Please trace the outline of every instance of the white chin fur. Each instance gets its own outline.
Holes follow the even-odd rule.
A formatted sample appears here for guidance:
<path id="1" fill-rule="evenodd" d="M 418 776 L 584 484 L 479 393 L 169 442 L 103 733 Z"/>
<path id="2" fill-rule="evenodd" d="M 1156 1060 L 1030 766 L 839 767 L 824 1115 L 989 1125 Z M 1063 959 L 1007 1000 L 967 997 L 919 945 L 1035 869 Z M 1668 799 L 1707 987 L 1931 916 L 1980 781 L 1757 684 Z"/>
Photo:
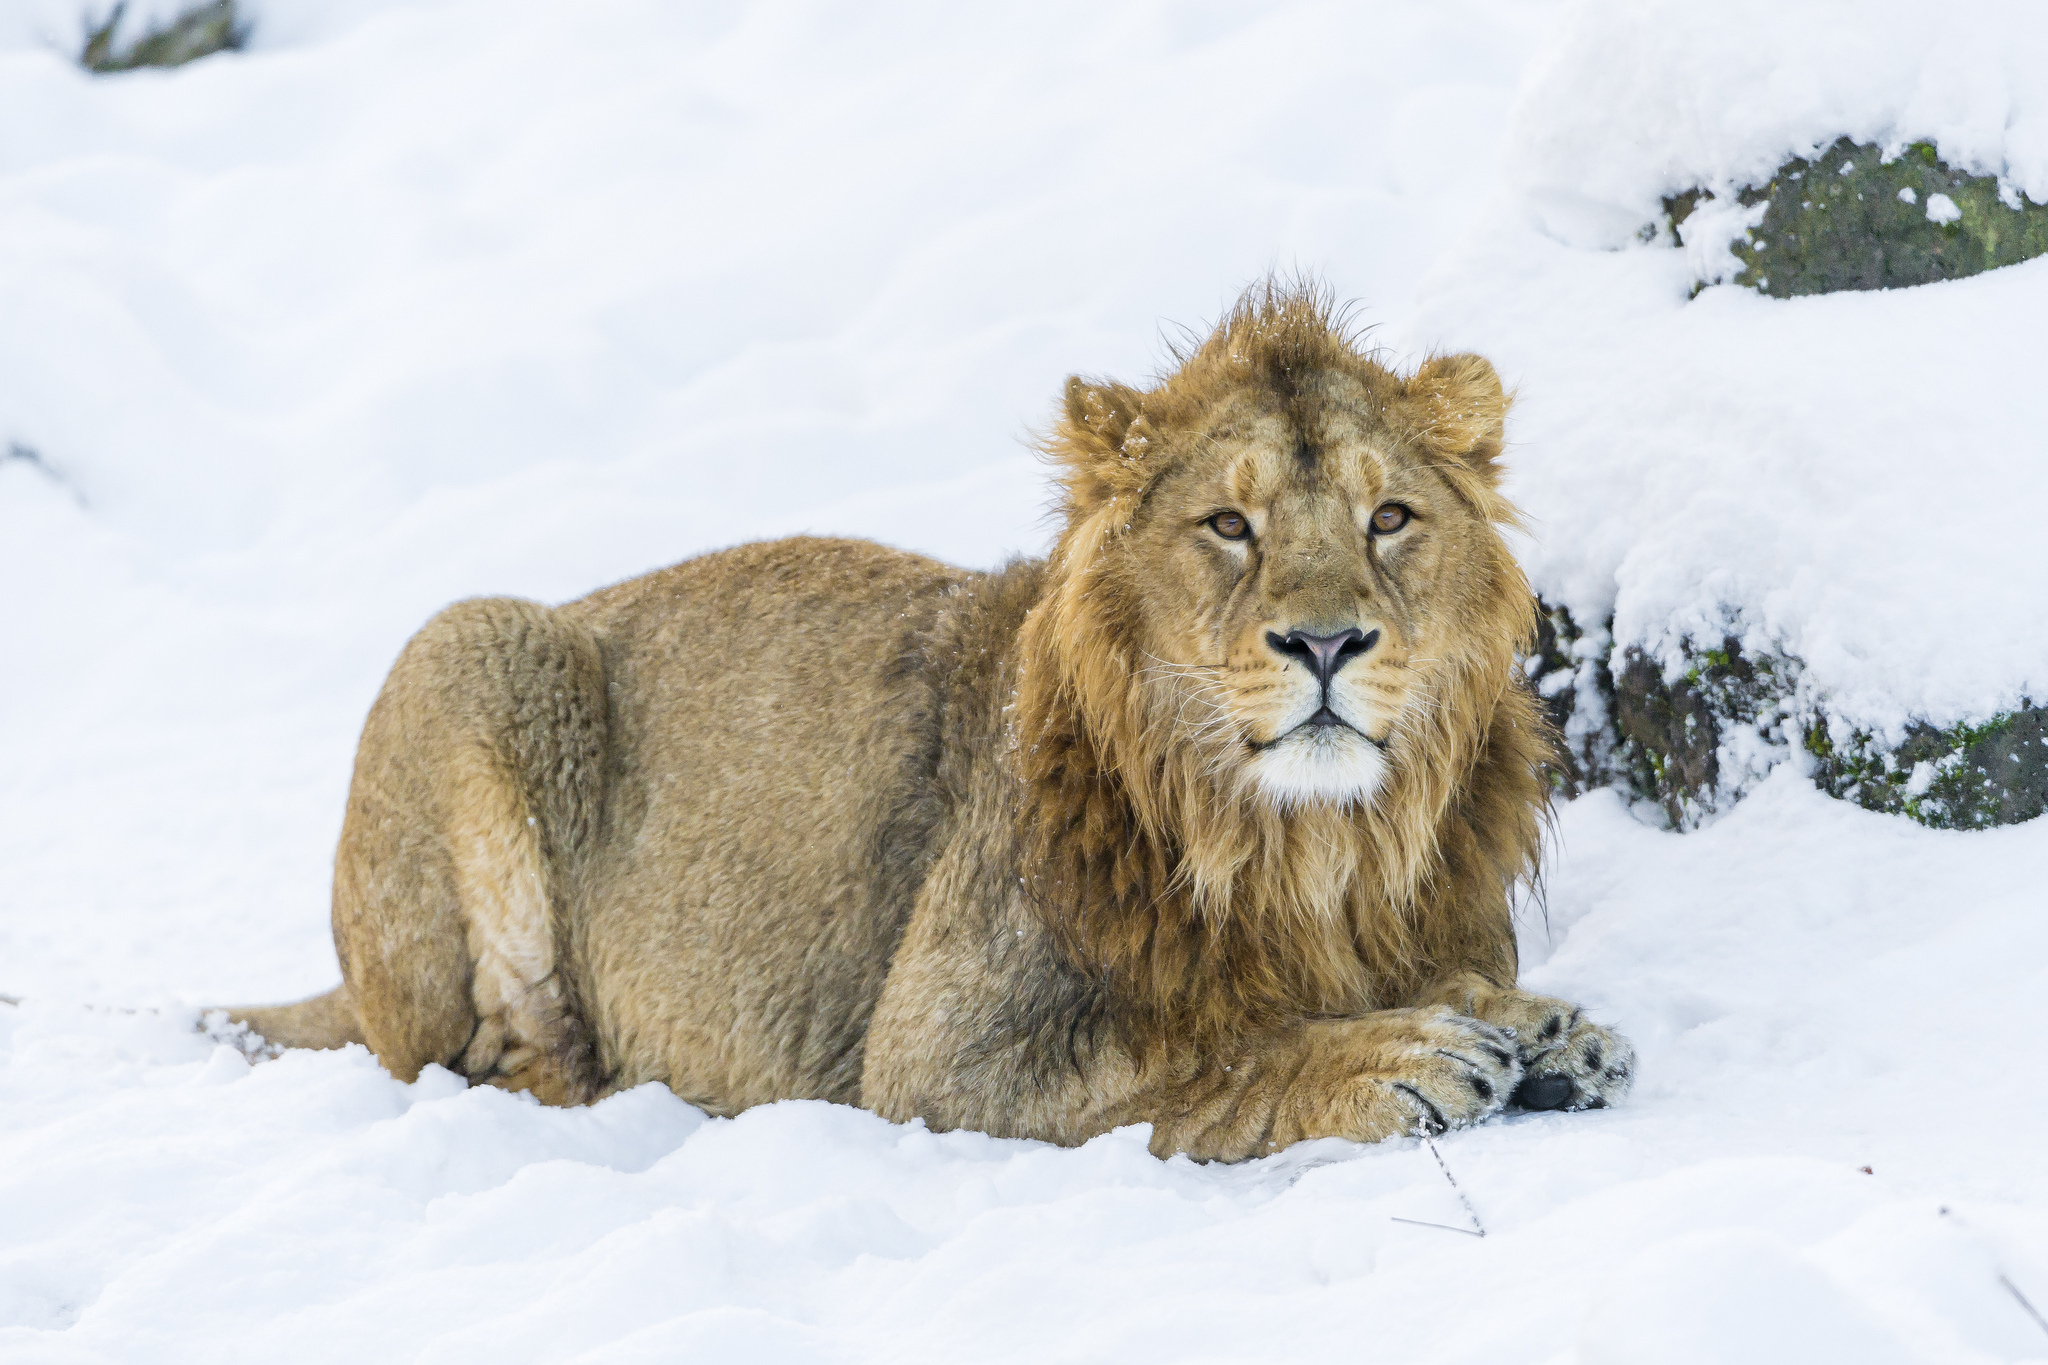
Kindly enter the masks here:
<path id="1" fill-rule="evenodd" d="M 1258 755 L 1252 767 L 1259 789 L 1284 809 L 1312 803 L 1348 804 L 1369 802 L 1385 779 L 1388 761 L 1380 749 L 1352 731 L 1332 728 L 1297 732 Z"/>

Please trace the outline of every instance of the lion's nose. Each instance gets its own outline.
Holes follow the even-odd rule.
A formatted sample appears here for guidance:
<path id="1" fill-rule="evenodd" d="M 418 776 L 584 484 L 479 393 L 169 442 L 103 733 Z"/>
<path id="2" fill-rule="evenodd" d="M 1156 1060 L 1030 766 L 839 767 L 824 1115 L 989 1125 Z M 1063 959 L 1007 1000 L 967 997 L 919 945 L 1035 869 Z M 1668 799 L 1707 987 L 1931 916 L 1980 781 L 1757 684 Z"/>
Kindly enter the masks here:
<path id="1" fill-rule="evenodd" d="M 1376 629 L 1368 633 L 1353 627 L 1331 635 L 1318 635 L 1298 630 L 1292 631 L 1285 636 L 1269 631 L 1265 637 L 1270 647 L 1284 656 L 1303 660 L 1325 689 L 1335 675 L 1350 660 L 1368 651 L 1378 642 L 1380 632 Z"/>

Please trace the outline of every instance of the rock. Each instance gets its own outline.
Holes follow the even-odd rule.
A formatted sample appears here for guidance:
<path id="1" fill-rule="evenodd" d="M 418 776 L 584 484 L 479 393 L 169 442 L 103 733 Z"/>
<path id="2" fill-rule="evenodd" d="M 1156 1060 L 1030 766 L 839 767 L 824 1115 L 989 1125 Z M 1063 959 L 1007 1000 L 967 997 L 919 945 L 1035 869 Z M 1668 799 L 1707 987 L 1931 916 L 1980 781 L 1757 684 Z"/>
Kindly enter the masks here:
<path id="1" fill-rule="evenodd" d="M 1614 651 L 1608 629 L 1586 633 L 1565 609 L 1542 603 L 1537 652 L 1524 667 L 1564 740 L 1564 756 L 1553 785 L 1568 796 L 1599 786 L 1619 787 L 1634 800 L 1656 805 L 1670 828 L 1688 828 L 1740 797 L 1763 773 L 1792 752 L 1783 727 L 1796 673 L 1783 659 L 1748 657 L 1732 636 L 1707 649 L 1687 652 L 1687 668 L 1675 676 L 1637 648 Z"/>
<path id="2" fill-rule="evenodd" d="M 1566 794 L 1607 784 L 1658 808 L 1671 828 L 1686 828 L 1741 797 L 1765 772 L 1803 751 L 1818 786 L 1836 796 L 1938 828 L 1975 829 L 2026 821 L 2048 810 L 2048 712 L 2030 702 L 1981 722 L 1945 726 L 1915 721 L 1896 744 L 1831 721 L 1823 699 L 1800 689 L 1801 662 L 1781 654 L 1745 654 L 1733 634 L 1711 644 L 1682 645 L 1679 670 L 1632 648 L 1614 652 L 1609 626 L 1586 629 L 1562 609 L 1539 602 L 1543 616 L 1538 652 L 1524 665 L 1566 742 L 1555 785 Z M 1994 176 L 1972 176 L 1942 163 L 1933 145 L 1917 142 L 1894 152 L 1842 138 L 1811 158 L 1790 158 L 1764 184 L 1716 194 L 1699 188 L 1665 199 L 1666 222 L 1645 229 L 1644 238 L 1683 242 L 1700 264 L 1696 289 L 1725 280 L 1777 297 L 1900 287 L 1960 278 L 2048 253 L 2048 205 L 2035 204 Z"/>
<path id="3" fill-rule="evenodd" d="M 1559 763 L 1551 775 L 1554 788 L 1569 797 L 1609 782 L 1613 736 L 1607 703 L 1614 693 L 1613 681 L 1606 668 L 1606 641 L 1587 639 L 1569 612 L 1539 600 L 1537 651 L 1522 661 L 1523 670 L 1561 741 Z"/>
<path id="4" fill-rule="evenodd" d="M 1861 731 L 1836 744 L 1824 724 L 1808 728 L 1804 745 L 1814 759 L 1816 782 L 1825 790 L 1873 810 L 1903 814 L 1923 824 L 1947 829 L 1980 829 L 2028 821 L 2048 810 L 2048 711 L 2028 704 L 1981 725 L 1958 725 L 1943 730 L 1926 724 L 1910 726 L 1904 743 L 1889 751 Z"/>
<path id="5" fill-rule="evenodd" d="M 1676 673 L 1634 647 L 1613 651 L 1609 629 L 1585 630 L 1564 609 L 1541 601 L 1538 649 L 1523 665 L 1565 743 L 1553 784 L 1565 796 L 1608 785 L 1660 811 L 1668 828 L 1687 829 L 1737 801 L 1775 766 L 1805 753 L 1820 789 L 1872 810 L 1898 814 L 1935 828 L 1978 829 L 2027 821 L 2048 810 L 2048 711 L 2029 702 L 1980 724 L 1909 724 L 1900 743 L 1890 747 L 1869 732 L 1839 726 L 1798 687 L 1803 666 L 1787 654 L 1747 653 L 1732 634 L 1707 648 L 1683 647 L 1684 668 Z"/>
<path id="6" fill-rule="evenodd" d="M 1741 188 L 1734 197 L 1744 206 L 1762 206 L 1761 216 L 1727 248 L 1741 265 L 1731 281 L 1776 297 L 1901 287 L 1959 278 L 2048 253 L 2048 206 L 2034 204 L 1994 176 L 1972 176 L 1945 165 L 1930 144 L 1915 142 L 1887 161 L 1880 147 L 1843 138 L 1815 157 L 1788 159 L 1765 186 Z M 1717 205 L 1714 194 L 1698 189 L 1665 199 L 1667 225 L 1674 238 L 1693 244 L 1686 227 L 1697 211 Z M 1725 214 L 1698 221 L 1729 222 Z"/>

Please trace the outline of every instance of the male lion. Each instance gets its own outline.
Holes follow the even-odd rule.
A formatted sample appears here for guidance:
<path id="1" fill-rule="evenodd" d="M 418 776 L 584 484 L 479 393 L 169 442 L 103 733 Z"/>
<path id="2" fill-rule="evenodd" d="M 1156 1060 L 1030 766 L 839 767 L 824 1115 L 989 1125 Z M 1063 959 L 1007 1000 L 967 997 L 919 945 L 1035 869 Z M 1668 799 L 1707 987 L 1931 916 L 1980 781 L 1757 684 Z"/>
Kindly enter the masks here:
<path id="1" fill-rule="evenodd" d="M 1327 1134 L 1365 1141 L 1474 1123 L 1505 1106 L 1598 1108 L 1631 1084 L 1632 1049 L 1567 1003 L 1518 991 L 1509 893 L 1538 855 L 1548 735 L 1515 665 L 1533 626 L 1531 591 L 1495 529 L 1515 515 L 1496 488 L 1506 399 L 1492 366 L 1473 355 L 1432 359 L 1404 380 L 1356 349 L 1319 294 L 1268 287 L 1251 294 L 1154 389 L 1071 380 L 1047 449 L 1065 481 L 1064 525 L 1050 558 L 976 573 L 864 542 L 799 538 L 713 553 L 553 608 L 505 598 L 460 602 L 407 644 L 366 720 L 337 858 L 332 917 L 345 985 L 320 999 L 236 1016 L 287 1046 L 364 1041 L 403 1079 L 430 1063 L 563 1104 L 655 1079 L 716 1114 L 795 1096 L 860 1104 L 888 1118 L 1073 1144 L 1118 1125 L 1149 1121 L 1154 1151 L 1235 1160 Z"/>

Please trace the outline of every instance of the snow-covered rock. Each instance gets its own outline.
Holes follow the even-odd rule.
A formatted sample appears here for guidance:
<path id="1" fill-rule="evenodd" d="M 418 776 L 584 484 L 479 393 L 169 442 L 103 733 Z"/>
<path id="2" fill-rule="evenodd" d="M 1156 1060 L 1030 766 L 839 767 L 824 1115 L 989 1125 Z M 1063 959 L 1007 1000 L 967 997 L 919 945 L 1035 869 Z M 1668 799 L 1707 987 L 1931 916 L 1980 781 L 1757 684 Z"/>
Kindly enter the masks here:
<path id="1" fill-rule="evenodd" d="M 2048 296 L 2048 262 L 2038 260 L 1926 287 L 1770 299 L 1729 283 L 1693 292 L 1698 281 L 1734 275 L 1653 231 L 1668 197 L 1707 188 L 1731 218 L 1710 231 L 1696 208 L 1684 233 L 1689 245 L 1725 244 L 1766 206 L 1743 207 L 1738 191 L 1845 137 L 1896 149 L 1925 141 L 1952 167 L 2048 201 L 2048 86 L 2027 77 L 2048 55 L 2048 10 L 1989 2 L 1939 14 L 1914 5 L 1781 7 L 1739 0 L 1710 4 L 1584 2 L 1563 20 L 1517 99 L 1507 145 L 1508 182 L 1465 241 L 1440 259 L 1404 329 L 1439 346 L 1488 353 L 1519 386 L 1513 490 L 1531 517 L 1524 561 L 1546 603 L 1567 614 L 1617 677 L 1640 659 L 1674 685 L 1733 640 L 1747 658 L 1781 662 L 1765 726 L 1725 725 L 1720 807 L 1780 761 L 1803 762 L 1803 739 L 1818 731 L 1868 757 L 1900 754 L 1911 736 L 1998 724 L 2048 694 L 2048 540 L 2037 527 L 2048 498 L 2048 467 L 2033 457 L 2041 347 L 2034 318 Z"/>

